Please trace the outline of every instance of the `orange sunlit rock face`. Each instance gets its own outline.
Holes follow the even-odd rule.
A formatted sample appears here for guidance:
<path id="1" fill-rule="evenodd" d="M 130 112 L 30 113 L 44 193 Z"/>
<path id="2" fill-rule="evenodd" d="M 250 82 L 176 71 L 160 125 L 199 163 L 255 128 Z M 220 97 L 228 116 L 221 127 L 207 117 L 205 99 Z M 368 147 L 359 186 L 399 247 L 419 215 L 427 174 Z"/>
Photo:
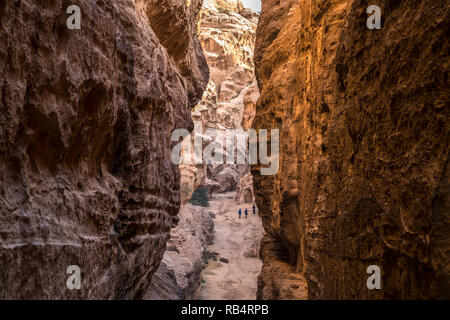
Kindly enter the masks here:
<path id="1" fill-rule="evenodd" d="M 258 165 L 252 168 L 255 194 L 267 234 L 261 249 L 264 265 L 259 284 L 259 297 L 264 299 L 279 298 L 346 299 L 450 298 L 450 242 L 448 150 L 449 124 L 448 101 L 448 43 L 445 23 L 449 18 L 449 5 L 442 1 L 377 1 L 382 11 L 382 29 L 369 31 L 366 25 L 368 1 L 352 1 L 264 0 L 257 34 L 255 54 L 256 73 L 261 91 L 253 128 L 280 128 L 280 170 L 276 176 L 260 176 Z M 367 267 L 378 264 L 382 272 L 382 290 L 367 290 Z"/>

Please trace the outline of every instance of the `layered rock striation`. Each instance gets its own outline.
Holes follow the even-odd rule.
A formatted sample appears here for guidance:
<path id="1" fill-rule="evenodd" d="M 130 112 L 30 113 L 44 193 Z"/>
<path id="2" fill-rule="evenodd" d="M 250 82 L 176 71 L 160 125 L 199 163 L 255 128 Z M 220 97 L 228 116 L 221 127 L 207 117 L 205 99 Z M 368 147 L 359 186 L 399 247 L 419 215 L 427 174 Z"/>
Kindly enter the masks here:
<path id="1" fill-rule="evenodd" d="M 196 33 L 196 18 L 201 6 L 201 0 L 182 1 L 178 0 L 96 1 L 80 0 L 73 2 L 81 8 L 81 30 L 69 30 L 66 25 L 68 1 L 52 1 L 21 0 L 1 2 L 0 7 L 0 71 L 0 238 L 0 299 L 41 299 L 129 299 L 142 296 L 160 262 L 180 205 L 180 179 L 178 167 L 170 161 L 172 129 L 193 127 L 190 112 L 201 97 L 208 80 L 208 69 Z M 67 267 L 75 264 L 81 268 L 81 290 L 70 290 L 66 287 Z"/>
<path id="2" fill-rule="evenodd" d="M 266 299 L 288 298 L 333 299 L 421 299 L 450 297 L 450 237 L 448 151 L 449 144 L 448 37 L 449 4 L 445 1 L 397 1 L 383 0 L 371 2 L 360 0 L 334 1 L 286 1 L 264 0 L 258 27 L 255 54 L 256 72 L 261 95 L 257 105 L 253 128 L 278 128 L 280 132 L 280 170 L 275 176 L 260 176 L 258 165 L 252 168 L 256 199 L 267 235 L 260 250 L 265 263 L 259 281 L 259 297 Z M 366 8 L 372 4 L 378 4 L 382 11 L 382 26 L 380 30 L 368 30 Z M 381 267 L 382 290 L 369 290 L 366 285 L 369 275 L 365 272 L 371 264 Z"/>

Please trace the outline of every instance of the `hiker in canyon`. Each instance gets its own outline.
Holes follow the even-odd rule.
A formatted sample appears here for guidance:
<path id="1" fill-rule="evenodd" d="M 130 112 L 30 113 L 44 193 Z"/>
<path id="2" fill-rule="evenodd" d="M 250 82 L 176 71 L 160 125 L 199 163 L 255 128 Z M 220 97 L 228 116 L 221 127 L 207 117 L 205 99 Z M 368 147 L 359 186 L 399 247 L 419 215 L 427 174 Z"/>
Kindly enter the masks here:
<path id="1" fill-rule="evenodd" d="M 256 212 L 256 207 L 254 203 L 252 206 L 253 213 L 255 216 Z"/>
<path id="2" fill-rule="evenodd" d="M 151 299 L 167 298 L 200 299 L 256 299 L 257 277 L 261 267 L 261 261 L 258 257 L 259 242 L 262 236 L 261 219 L 243 220 L 242 215 L 248 216 L 250 208 L 245 209 L 246 204 L 254 203 L 253 184 L 249 161 L 249 151 L 231 147 L 235 156 L 235 161 L 222 161 L 227 159 L 229 145 L 219 137 L 231 137 L 230 133 L 238 133 L 250 130 L 259 93 L 254 73 L 253 52 L 258 14 L 243 7 L 241 1 L 229 0 L 204 0 L 199 19 L 199 36 L 210 70 L 210 79 L 202 99 L 191 112 L 195 130 L 184 133 L 182 142 L 177 140 L 176 156 L 188 160 L 178 162 L 181 176 L 182 191 L 178 226 L 171 231 L 171 237 L 160 267 L 154 276 L 146 298 Z M 205 153 L 211 145 L 225 155 L 216 162 L 206 160 Z M 166 287 L 177 288 L 176 293 L 167 295 Z M 195 151 L 196 144 L 201 151 L 196 158 Z M 210 135 L 209 132 L 215 132 L 217 136 Z M 204 204 L 203 208 L 193 204 Z M 198 201 L 201 194 L 204 201 Z"/>
<path id="3" fill-rule="evenodd" d="M 76 0 L 82 30 L 71 30 L 66 23 L 70 1 L 0 0 L 0 9 L 0 195 L 0 299 L 136 299 L 142 297 L 162 259 L 171 228 L 176 223 L 180 205 L 179 168 L 170 161 L 170 133 L 178 127 L 188 128 L 192 126 L 191 111 L 201 99 L 209 79 L 209 70 L 196 32 L 196 21 L 202 1 L 192 0 L 188 5 L 179 0 L 150 1 L 102 1 Z M 75 267 L 81 272 L 80 289 L 71 290 L 67 273 Z"/>

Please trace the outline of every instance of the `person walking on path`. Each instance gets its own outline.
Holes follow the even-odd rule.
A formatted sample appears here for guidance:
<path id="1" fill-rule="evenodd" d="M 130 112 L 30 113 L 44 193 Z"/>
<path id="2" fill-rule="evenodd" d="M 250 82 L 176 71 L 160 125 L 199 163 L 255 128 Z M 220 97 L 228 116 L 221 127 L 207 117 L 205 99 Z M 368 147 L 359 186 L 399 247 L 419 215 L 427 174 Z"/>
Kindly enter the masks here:
<path id="1" fill-rule="evenodd" d="M 239 218 L 240 220 L 241 218 L 241 216 L 242 212 L 241 207 L 238 212 Z"/>
<path id="2" fill-rule="evenodd" d="M 248 214 L 248 209 L 245 209 L 245 218 L 247 218 Z"/>
<path id="3" fill-rule="evenodd" d="M 253 211 L 254 216 L 256 213 L 256 207 L 254 203 L 252 207 Z"/>

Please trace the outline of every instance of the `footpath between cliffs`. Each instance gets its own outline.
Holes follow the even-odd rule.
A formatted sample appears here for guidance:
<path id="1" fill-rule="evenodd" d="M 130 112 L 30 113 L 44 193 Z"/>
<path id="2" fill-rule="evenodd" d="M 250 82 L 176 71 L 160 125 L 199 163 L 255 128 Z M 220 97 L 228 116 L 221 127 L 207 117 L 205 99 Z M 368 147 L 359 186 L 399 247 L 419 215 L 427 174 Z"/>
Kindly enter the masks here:
<path id="1" fill-rule="evenodd" d="M 259 246 L 263 231 L 260 216 L 252 214 L 251 204 L 238 204 L 233 200 L 234 192 L 215 194 L 209 203 L 208 211 L 214 215 L 214 239 L 212 244 L 206 246 L 203 254 L 205 265 L 201 275 L 201 286 L 198 300 L 219 300 L 223 299 L 230 300 L 251 300 L 256 299 L 257 285 L 257 278 L 261 270 L 262 262 L 258 257 Z M 247 219 L 244 214 L 240 220 L 237 212 L 240 208 L 244 211 L 246 207 L 250 211 Z"/>

